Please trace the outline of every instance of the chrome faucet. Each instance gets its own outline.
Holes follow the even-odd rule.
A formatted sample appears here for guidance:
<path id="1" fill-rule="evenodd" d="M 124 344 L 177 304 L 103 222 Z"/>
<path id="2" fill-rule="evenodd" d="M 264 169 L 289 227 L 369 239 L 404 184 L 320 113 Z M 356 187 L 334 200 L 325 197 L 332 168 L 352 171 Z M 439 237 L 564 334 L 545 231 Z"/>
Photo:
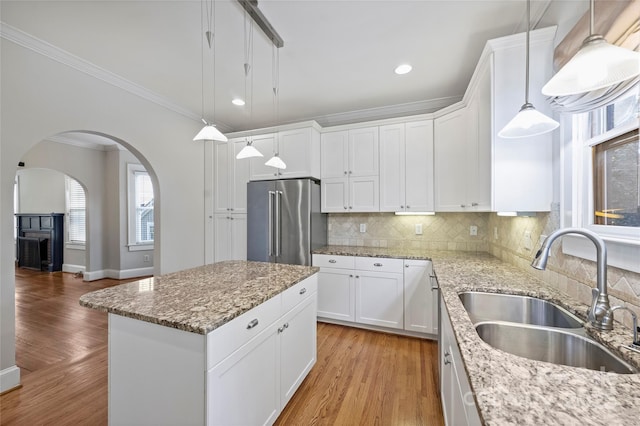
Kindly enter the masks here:
<path id="1" fill-rule="evenodd" d="M 633 327 L 633 342 L 627 346 L 629 349 L 633 349 L 637 351 L 640 349 L 640 343 L 638 340 L 638 333 L 637 316 L 635 312 L 628 307 L 620 306 L 614 306 L 607 311 L 603 319 L 603 324 L 611 324 L 612 328 L 614 317 L 613 312 L 620 309 L 623 310 L 627 310 L 632 315 Z"/>
<path id="2" fill-rule="evenodd" d="M 551 244 L 559 237 L 568 234 L 576 234 L 585 236 L 593 242 L 596 248 L 597 254 L 597 288 L 592 289 L 592 304 L 587 314 L 587 318 L 591 325 L 600 330 L 613 330 L 613 321 L 605 319 L 606 315 L 610 309 L 610 305 L 607 290 L 607 260 L 605 242 L 595 233 L 586 229 L 578 228 L 563 228 L 555 231 L 544 240 L 541 247 L 536 254 L 531 264 L 535 269 L 544 270 L 546 267 Z"/>

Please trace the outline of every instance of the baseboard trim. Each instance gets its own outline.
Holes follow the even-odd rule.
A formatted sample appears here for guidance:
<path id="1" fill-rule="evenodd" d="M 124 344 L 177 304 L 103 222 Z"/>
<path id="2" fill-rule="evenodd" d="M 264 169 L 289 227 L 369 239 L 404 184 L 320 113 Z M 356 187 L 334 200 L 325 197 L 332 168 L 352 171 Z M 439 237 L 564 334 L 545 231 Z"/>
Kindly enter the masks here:
<path id="1" fill-rule="evenodd" d="M 399 335 L 418 338 L 428 340 L 438 340 L 438 335 L 404 330 L 357 323 L 326 318 L 322 317 L 317 317 L 317 321 L 320 322 L 350 327 L 363 329 L 391 334 Z"/>
<path id="2" fill-rule="evenodd" d="M 9 391 L 20 386 L 20 369 L 15 365 L 5 369 L 0 370 L 0 393 L 4 393 Z"/>
<path id="3" fill-rule="evenodd" d="M 72 273 L 76 273 L 81 272 L 84 274 L 86 269 L 85 266 L 80 265 L 68 264 L 63 264 L 62 266 L 62 270 L 63 272 Z"/>
<path id="4" fill-rule="evenodd" d="M 127 279 L 141 277 L 152 276 L 154 273 L 154 267 L 148 267 L 146 268 L 139 268 L 124 270 L 120 270 L 108 269 L 95 271 L 85 272 L 83 277 L 85 281 L 92 281 L 101 279 L 105 278 L 116 279 Z"/>

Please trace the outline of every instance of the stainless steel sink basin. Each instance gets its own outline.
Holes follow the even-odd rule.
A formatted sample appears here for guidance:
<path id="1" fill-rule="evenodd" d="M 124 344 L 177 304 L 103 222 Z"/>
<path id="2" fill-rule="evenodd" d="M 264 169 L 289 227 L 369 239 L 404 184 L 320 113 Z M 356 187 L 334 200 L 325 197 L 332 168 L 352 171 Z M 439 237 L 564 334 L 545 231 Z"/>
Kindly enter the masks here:
<path id="1" fill-rule="evenodd" d="M 544 300 L 526 296 L 479 292 L 463 292 L 459 296 L 472 321 L 476 323 L 487 320 L 502 321 L 551 327 L 566 328 L 582 328 L 583 324 L 579 318 L 560 307 L 550 302 Z"/>
<path id="2" fill-rule="evenodd" d="M 616 356 L 606 348 L 590 338 L 571 331 L 522 325 L 493 322 L 482 322 L 475 325 L 481 339 L 490 345 L 506 352 L 530 359 L 564 365 L 600 371 L 606 371 L 624 374 L 634 374 L 638 372 L 630 365 Z"/>

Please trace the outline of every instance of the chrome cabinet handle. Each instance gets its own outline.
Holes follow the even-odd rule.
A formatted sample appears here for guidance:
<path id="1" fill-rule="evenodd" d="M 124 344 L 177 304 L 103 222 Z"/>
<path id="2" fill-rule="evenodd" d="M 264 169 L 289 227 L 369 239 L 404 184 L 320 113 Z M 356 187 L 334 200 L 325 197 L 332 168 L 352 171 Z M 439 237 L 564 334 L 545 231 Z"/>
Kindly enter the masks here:
<path id="1" fill-rule="evenodd" d="M 480 205 L 476 202 L 472 202 L 471 206 L 477 206 Z"/>
<path id="2" fill-rule="evenodd" d="M 451 355 L 450 354 L 449 352 L 445 352 L 444 357 L 444 364 L 447 365 L 451 364 L 451 361 L 447 358 Z"/>
<path id="3" fill-rule="evenodd" d="M 344 206 L 345 211 L 347 208 L 347 206 Z"/>
<path id="4" fill-rule="evenodd" d="M 306 288 L 302 288 L 299 292 L 300 296 L 301 295 L 305 294 L 307 290 Z"/>
<path id="5" fill-rule="evenodd" d="M 381 267 L 384 265 L 381 263 L 374 263 L 374 266 L 377 267 Z"/>
<path id="6" fill-rule="evenodd" d="M 408 205 L 405 207 L 408 209 L 411 207 Z"/>
<path id="7" fill-rule="evenodd" d="M 404 209 L 404 206 L 402 205 L 399 207 L 402 209 Z"/>
<path id="8" fill-rule="evenodd" d="M 352 174 L 352 171 L 347 172 L 350 174 Z"/>
<path id="9" fill-rule="evenodd" d="M 464 208 L 467 206 L 465 204 L 461 204 L 460 207 Z"/>
<path id="10" fill-rule="evenodd" d="M 333 264 L 337 262 L 336 260 L 332 259 L 331 258 L 328 262 Z"/>
<path id="11" fill-rule="evenodd" d="M 254 319 L 250 322 L 248 324 L 246 328 L 248 329 L 252 329 L 258 325 L 259 324 L 259 320 L 257 319 L 258 318 Z"/>
<path id="12" fill-rule="evenodd" d="M 347 175 L 348 174 L 347 171 L 344 171 L 344 175 Z"/>

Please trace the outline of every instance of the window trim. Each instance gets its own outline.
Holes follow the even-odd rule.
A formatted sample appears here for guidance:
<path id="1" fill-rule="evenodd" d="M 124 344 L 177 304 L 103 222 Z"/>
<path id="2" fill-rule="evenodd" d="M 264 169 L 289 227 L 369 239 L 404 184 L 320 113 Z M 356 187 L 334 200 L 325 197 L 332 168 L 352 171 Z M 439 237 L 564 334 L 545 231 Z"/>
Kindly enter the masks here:
<path id="1" fill-rule="evenodd" d="M 65 237 L 65 247 L 69 249 L 78 250 L 85 250 L 87 243 L 87 226 L 86 228 L 87 220 L 87 190 L 78 180 L 65 174 L 65 224 L 66 228 Z M 75 181 L 82 189 L 84 193 L 84 197 L 85 235 L 85 240 L 83 241 L 70 239 L 71 231 L 70 187 L 69 189 L 70 180 Z"/>
<path id="2" fill-rule="evenodd" d="M 142 172 L 149 173 L 142 164 L 132 163 L 127 163 L 127 207 L 128 229 L 128 242 L 127 247 L 129 252 L 138 251 L 149 251 L 154 250 L 154 243 L 136 243 L 136 227 L 135 188 L 135 183 L 134 174 L 137 172 Z"/>

